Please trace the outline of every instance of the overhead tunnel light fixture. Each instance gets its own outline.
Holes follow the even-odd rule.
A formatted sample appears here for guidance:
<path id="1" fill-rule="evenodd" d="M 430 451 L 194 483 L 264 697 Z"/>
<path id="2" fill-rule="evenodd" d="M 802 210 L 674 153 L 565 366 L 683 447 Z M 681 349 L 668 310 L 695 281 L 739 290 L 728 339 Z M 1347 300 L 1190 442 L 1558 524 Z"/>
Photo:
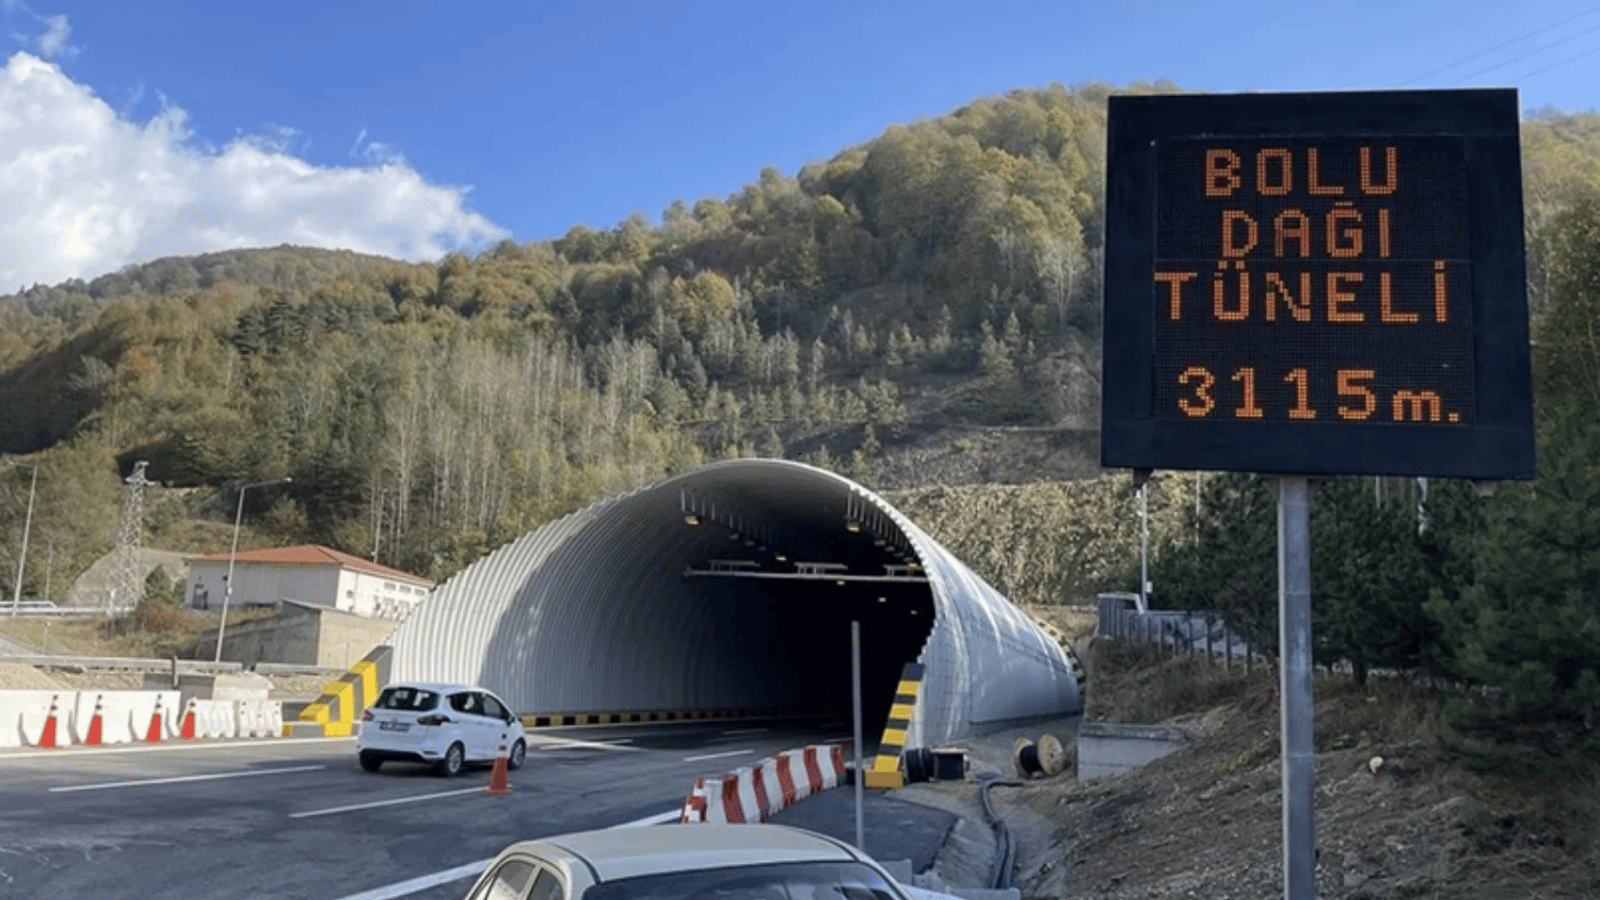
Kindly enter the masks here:
<path id="1" fill-rule="evenodd" d="M 701 522 L 700 517 L 694 513 L 688 513 L 684 515 L 684 521 L 687 526 L 698 526 Z"/>
<path id="2" fill-rule="evenodd" d="M 856 519 L 850 518 L 846 520 L 846 530 L 853 533 L 861 531 L 861 523 Z"/>

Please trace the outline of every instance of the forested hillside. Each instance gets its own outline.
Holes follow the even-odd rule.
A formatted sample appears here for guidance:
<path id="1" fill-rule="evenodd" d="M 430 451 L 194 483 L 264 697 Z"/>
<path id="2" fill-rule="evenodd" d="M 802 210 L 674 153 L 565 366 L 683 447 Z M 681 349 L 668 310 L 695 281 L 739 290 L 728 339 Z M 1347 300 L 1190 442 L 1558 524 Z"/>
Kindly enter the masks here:
<path id="1" fill-rule="evenodd" d="M 735 195 L 674 202 L 655 223 L 639 215 L 601 232 L 579 227 L 560 237 L 417 265 L 348 253 L 284 247 L 161 260 L 90 280 L 29 288 L 0 301 L 0 449 L 40 466 L 40 503 L 32 545 L 51 544 L 52 568 L 29 565 L 26 594 L 42 593 L 47 571 L 68 578 L 110 545 L 122 495 L 120 480 L 135 460 L 149 460 L 149 478 L 189 491 L 155 505 L 150 544 L 204 541 L 169 527 L 198 511 L 229 521 L 235 484 L 289 474 L 293 483 L 250 493 L 246 519 L 265 541 L 318 541 L 439 579 L 521 532 L 589 503 L 723 456 L 756 455 L 808 460 L 892 493 L 943 485 L 1013 485 L 1096 476 L 1106 85 L 1028 90 L 978 100 L 941 118 L 898 126 L 791 175 L 769 168 Z M 1576 197 L 1600 184 L 1600 116 L 1540 112 L 1525 123 L 1531 297 L 1536 316 L 1573 253 L 1558 224 Z M 0 526 L 10 556 L 19 540 L 21 470 L 9 473 Z"/>

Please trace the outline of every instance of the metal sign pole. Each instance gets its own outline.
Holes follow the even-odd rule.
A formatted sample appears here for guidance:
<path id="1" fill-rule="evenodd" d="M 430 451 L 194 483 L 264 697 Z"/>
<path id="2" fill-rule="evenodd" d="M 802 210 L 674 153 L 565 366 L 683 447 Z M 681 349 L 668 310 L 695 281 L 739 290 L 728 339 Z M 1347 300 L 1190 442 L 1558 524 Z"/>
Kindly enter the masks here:
<path id="1" fill-rule="evenodd" d="M 854 755 L 855 844 L 858 849 L 865 852 L 864 837 L 864 782 L 862 725 L 860 634 L 860 622 L 853 620 L 851 624 L 851 637 Z"/>
<path id="2" fill-rule="evenodd" d="M 1280 608 L 1280 695 L 1284 900 L 1315 900 L 1314 755 L 1314 732 L 1311 642 L 1309 481 L 1303 477 L 1282 477 L 1277 481 Z"/>

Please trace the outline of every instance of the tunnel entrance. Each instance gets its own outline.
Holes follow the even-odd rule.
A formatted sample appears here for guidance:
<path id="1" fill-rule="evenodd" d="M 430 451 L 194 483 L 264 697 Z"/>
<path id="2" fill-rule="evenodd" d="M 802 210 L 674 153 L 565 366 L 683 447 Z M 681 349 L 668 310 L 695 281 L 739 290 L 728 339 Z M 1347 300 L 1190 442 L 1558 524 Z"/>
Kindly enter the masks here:
<path id="1" fill-rule="evenodd" d="M 875 738 L 884 726 L 906 664 L 925 665 L 911 731 L 916 740 L 944 740 L 996 724 L 1079 706 L 1077 684 L 1061 649 L 1024 614 L 884 500 L 838 474 L 783 460 L 739 459 L 721 461 L 570 514 L 519 537 L 445 581 L 396 628 L 393 638 L 395 679 L 475 682 L 497 692 L 518 714 L 574 714 L 596 723 L 648 712 L 651 719 L 785 713 L 851 721 L 851 621 L 861 623 L 863 730 Z"/>
<path id="2" fill-rule="evenodd" d="M 700 583 L 698 594 L 729 618 L 734 635 L 725 663 L 774 690 L 775 705 L 794 709 L 798 714 L 850 721 L 852 714 L 851 665 L 851 623 L 860 622 L 863 725 L 870 734 L 883 727 L 905 664 L 916 661 L 935 623 L 935 605 L 926 581 L 913 576 L 854 581 L 822 570 L 769 577 L 735 571 L 709 569 L 687 572 L 685 577 Z"/>

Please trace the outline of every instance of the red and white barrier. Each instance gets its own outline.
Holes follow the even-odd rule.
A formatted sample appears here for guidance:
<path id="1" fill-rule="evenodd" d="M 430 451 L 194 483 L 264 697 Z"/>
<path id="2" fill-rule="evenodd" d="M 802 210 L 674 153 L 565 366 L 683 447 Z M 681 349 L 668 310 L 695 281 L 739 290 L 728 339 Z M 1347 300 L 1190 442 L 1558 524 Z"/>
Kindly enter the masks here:
<path id="1" fill-rule="evenodd" d="M 282 703 L 274 700 L 208 700 L 184 697 L 177 691 L 104 691 L 98 692 L 0 691 L 0 747 L 90 745 L 190 739 L 211 739 L 237 737 L 275 737 L 282 734 Z"/>
<path id="2" fill-rule="evenodd" d="M 209 739 L 234 737 L 238 732 L 238 722 L 234 700 L 207 700 L 191 697 L 187 702 L 180 725 L 178 737 L 182 739 Z"/>
<path id="3" fill-rule="evenodd" d="M 69 743 L 73 712 L 71 700 L 74 694 L 48 691 L 0 691 L 0 747 L 36 746 L 46 736 L 47 722 L 51 728 L 50 735 L 54 745 Z"/>
<path id="4" fill-rule="evenodd" d="M 236 733 L 240 737 L 261 737 L 278 736 L 282 734 L 282 703 L 277 701 L 237 699 L 233 701 Z"/>
<path id="5" fill-rule="evenodd" d="M 719 777 L 697 779 L 694 787 L 686 799 L 680 821 L 686 823 L 733 823 L 763 821 L 783 808 L 820 791 L 839 786 L 846 780 L 847 773 L 842 746 L 834 745 L 813 745 L 799 750 L 787 751 Z"/>

